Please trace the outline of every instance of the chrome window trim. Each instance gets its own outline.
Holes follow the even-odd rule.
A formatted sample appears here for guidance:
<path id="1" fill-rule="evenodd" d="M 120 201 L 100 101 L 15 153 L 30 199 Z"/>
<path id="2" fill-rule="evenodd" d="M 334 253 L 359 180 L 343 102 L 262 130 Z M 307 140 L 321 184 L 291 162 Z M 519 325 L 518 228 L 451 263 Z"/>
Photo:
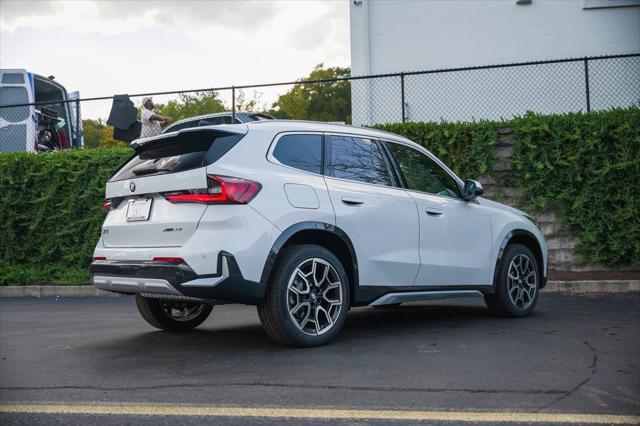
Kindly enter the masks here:
<path id="1" fill-rule="evenodd" d="M 331 135 L 356 137 L 385 142 L 401 144 L 409 148 L 416 149 L 423 154 L 426 155 L 444 169 L 447 174 L 449 174 L 460 187 L 461 191 L 464 187 L 464 182 L 441 161 L 426 149 L 421 146 L 416 144 L 417 148 L 412 146 L 413 142 L 409 143 L 401 140 L 396 140 L 389 138 L 383 138 L 355 133 L 355 132 L 331 132 L 316 130 L 310 130 L 308 131 L 284 131 L 276 133 L 271 142 L 267 151 L 266 158 L 269 162 L 295 171 L 307 174 L 345 182 L 374 186 L 375 187 L 388 188 L 432 196 L 438 197 L 447 200 L 460 201 L 466 203 L 469 202 L 459 197 L 450 197 L 421 191 L 413 190 L 399 186 L 393 184 L 393 178 L 391 175 L 392 185 L 387 185 L 365 182 L 349 179 L 335 177 L 324 174 L 324 170 L 320 174 L 299 169 L 282 163 L 272 155 L 278 142 L 283 136 L 292 134 L 332 136 Z M 325 162 L 323 149 L 323 163 Z M 473 200 L 475 203 L 479 204 L 477 200 Z"/>

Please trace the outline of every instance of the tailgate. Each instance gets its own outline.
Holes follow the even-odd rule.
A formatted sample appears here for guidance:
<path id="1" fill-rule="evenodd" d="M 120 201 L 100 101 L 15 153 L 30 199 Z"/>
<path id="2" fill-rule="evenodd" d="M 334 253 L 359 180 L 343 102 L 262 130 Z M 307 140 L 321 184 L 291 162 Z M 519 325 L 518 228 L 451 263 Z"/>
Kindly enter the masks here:
<path id="1" fill-rule="evenodd" d="M 243 128 L 239 128 L 239 133 L 221 130 L 199 130 L 191 129 L 133 143 L 136 153 L 115 172 L 106 186 L 106 198 L 112 203 L 103 225 L 102 236 L 105 247 L 167 247 L 184 245 L 195 232 L 207 205 L 192 203 L 173 203 L 167 200 L 163 194 L 173 192 L 207 189 L 207 166 L 221 157 L 237 143 L 244 135 Z"/>
<path id="2" fill-rule="evenodd" d="M 206 188 L 206 167 L 169 175 L 153 176 L 107 183 L 107 198 L 118 201 L 117 206 L 111 208 L 103 226 L 103 240 L 105 247 L 156 247 L 181 246 L 191 237 L 196 230 L 199 221 L 207 206 L 200 204 L 173 204 L 166 200 L 160 193 L 191 188 Z M 141 220 L 133 214 L 133 200 L 149 199 L 150 204 L 147 219 Z"/>

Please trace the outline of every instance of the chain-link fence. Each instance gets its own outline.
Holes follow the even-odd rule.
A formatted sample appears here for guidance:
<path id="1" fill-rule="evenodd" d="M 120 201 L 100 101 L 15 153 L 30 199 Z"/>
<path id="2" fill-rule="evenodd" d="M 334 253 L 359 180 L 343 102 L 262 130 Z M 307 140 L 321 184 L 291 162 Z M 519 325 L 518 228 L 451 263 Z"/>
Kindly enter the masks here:
<path id="1" fill-rule="evenodd" d="M 267 113 L 279 118 L 302 119 L 350 123 L 356 125 L 412 121 L 461 121 L 505 119 L 531 111 L 545 114 L 599 110 L 640 104 L 640 54 L 580 58 L 364 76 L 349 76 L 338 78 L 277 83 L 233 86 L 129 95 L 130 99 L 139 112 L 144 97 L 153 95 L 153 100 L 172 121 L 164 129 L 176 130 L 183 126 L 244 122 L 265 117 L 254 113 Z M 113 96 L 78 99 L 76 94 L 67 94 L 62 86 L 45 78 L 27 73 L 2 70 L 0 92 L 0 152 L 45 150 L 87 146 L 108 145 L 113 142 L 113 128 L 106 123 L 114 101 Z M 202 117 L 187 124 L 174 121 L 216 112 L 218 118 Z"/>

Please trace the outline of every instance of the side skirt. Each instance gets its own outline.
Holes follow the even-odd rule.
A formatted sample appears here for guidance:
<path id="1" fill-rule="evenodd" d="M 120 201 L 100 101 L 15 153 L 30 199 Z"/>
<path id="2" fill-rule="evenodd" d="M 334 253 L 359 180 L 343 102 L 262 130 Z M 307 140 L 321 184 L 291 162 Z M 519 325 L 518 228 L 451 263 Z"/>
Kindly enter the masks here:
<path id="1" fill-rule="evenodd" d="M 494 288 L 492 285 L 472 286 L 424 286 L 410 287 L 362 286 L 357 288 L 352 306 L 378 306 L 408 302 L 454 298 L 475 297 L 481 297 L 485 295 L 494 293 Z"/>
<path id="2" fill-rule="evenodd" d="M 476 297 L 484 295 L 479 290 L 461 290 L 459 291 L 432 291 L 418 292 L 396 293 L 390 293 L 383 296 L 371 303 L 370 306 L 377 306 L 417 301 L 432 300 L 455 298 Z"/>

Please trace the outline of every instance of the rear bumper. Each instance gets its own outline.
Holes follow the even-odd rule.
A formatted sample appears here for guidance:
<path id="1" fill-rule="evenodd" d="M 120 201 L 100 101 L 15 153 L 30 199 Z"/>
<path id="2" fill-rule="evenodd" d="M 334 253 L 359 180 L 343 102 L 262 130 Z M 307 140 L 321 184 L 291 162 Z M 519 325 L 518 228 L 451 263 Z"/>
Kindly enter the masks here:
<path id="1" fill-rule="evenodd" d="M 178 264 L 165 262 L 145 261 L 123 261 L 103 260 L 93 262 L 90 267 L 91 281 L 95 287 L 103 290 L 128 294 L 137 294 L 148 293 L 156 295 L 183 297 L 249 304 L 254 305 L 259 303 L 264 296 L 265 286 L 257 282 L 246 280 L 243 276 L 233 255 L 223 251 L 218 255 L 218 262 L 217 273 L 212 275 L 198 275 L 185 263 Z"/>

